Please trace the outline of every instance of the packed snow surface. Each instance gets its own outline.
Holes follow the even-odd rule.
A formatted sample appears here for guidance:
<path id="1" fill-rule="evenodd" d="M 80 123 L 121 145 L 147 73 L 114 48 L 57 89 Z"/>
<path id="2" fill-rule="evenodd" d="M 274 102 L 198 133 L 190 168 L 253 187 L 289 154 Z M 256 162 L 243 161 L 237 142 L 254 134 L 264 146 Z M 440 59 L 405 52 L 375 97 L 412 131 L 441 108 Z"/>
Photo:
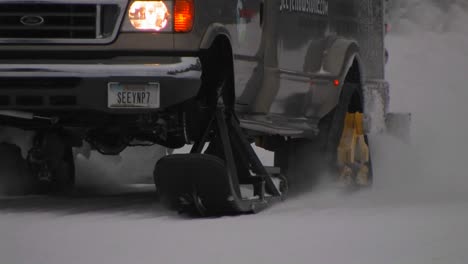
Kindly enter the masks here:
<path id="1" fill-rule="evenodd" d="M 468 108 L 468 87 L 466 83 L 468 68 L 468 41 L 466 5 L 457 0 L 443 6 L 434 1 L 400 1 L 403 9 L 395 9 L 394 31 L 388 38 L 387 44 L 390 54 L 387 76 L 391 84 L 391 111 L 413 112 L 412 142 L 411 146 L 389 136 L 380 136 L 372 138 L 376 184 L 372 190 L 356 193 L 347 193 L 325 187 L 292 198 L 256 215 L 207 219 L 191 219 L 163 209 L 156 200 L 151 186 L 139 185 L 114 189 L 99 187 L 95 191 L 83 186 L 83 195 L 71 198 L 30 197 L 0 199 L 0 263 L 10 264 L 141 263 L 273 263 L 424 264 L 468 264 L 468 158 L 466 154 L 468 143 L 466 139 Z M 154 149 L 137 159 L 131 150 L 124 155 L 123 161 L 92 155 L 91 162 L 80 156 L 78 162 L 81 177 L 90 180 L 108 175 L 97 186 L 119 185 L 110 175 L 137 175 L 150 177 L 152 164 L 148 166 L 148 160 L 158 152 Z"/>

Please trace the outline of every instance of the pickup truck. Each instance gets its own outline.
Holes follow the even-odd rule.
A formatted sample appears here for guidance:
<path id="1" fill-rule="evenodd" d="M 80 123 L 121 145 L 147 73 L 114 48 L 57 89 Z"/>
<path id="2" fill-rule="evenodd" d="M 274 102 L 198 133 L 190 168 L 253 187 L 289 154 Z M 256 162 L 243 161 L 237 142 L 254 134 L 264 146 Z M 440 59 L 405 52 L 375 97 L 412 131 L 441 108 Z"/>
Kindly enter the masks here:
<path id="1" fill-rule="evenodd" d="M 155 180 L 159 194 L 173 205 L 190 205 L 200 213 L 250 212 L 259 210 L 271 200 L 284 196 L 287 186 L 301 186 L 301 178 L 316 179 L 322 170 L 333 170 L 338 182 L 354 186 L 370 186 L 373 176 L 367 134 L 384 130 L 388 106 L 388 85 L 384 77 L 385 54 L 384 0 L 73 0 L 8 0 L 0 2 L 0 119 L 3 125 L 35 132 L 34 143 L 27 157 L 33 180 L 28 189 L 35 192 L 68 193 L 73 189 L 75 174 L 72 148 L 81 146 L 85 141 L 102 154 L 116 155 L 128 146 L 157 144 L 174 149 L 193 143 L 192 153 L 166 156 L 155 166 Z M 265 168 L 249 145 L 254 142 L 257 146 L 275 152 L 275 167 Z M 244 194 L 251 189 L 253 195 Z"/>

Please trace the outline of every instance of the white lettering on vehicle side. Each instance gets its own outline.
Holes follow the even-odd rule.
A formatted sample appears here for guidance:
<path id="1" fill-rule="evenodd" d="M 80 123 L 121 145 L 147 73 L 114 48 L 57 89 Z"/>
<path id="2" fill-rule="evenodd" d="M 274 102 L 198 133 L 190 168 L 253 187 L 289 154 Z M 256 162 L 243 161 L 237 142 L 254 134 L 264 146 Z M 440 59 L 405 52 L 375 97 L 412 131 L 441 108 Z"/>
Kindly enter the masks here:
<path id="1" fill-rule="evenodd" d="M 279 9 L 280 11 L 299 12 L 307 13 L 311 14 L 320 15 L 328 15 L 328 9 L 329 5 L 328 0 L 281 0 L 281 3 Z"/>

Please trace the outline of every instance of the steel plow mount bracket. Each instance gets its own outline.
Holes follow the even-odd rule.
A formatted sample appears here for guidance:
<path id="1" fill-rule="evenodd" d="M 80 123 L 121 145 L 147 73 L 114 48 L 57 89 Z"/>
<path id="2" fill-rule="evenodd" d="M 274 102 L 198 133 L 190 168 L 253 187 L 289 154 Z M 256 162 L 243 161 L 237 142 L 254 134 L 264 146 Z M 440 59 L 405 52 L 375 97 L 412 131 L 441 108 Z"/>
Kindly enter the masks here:
<path id="1" fill-rule="evenodd" d="M 246 134 L 242 131 L 234 114 L 225 112 L 217 108 L 203 135 L 193 146 L 190 154 L 176 154 L 164 157 L 157 164 L 155 170 L 155 182 L 162 202 L 178 210 L 189 210 L 203 216 L 250 213 L 258 212 L 268 206 L 271 202 L 280 200 L 282 196 L 281 186 L 285 186 L 280 177 L 275 181 L 273 176 L 268 173 L 248 141 Z M 244 189 L 250 191 L 251 195 L 246 197 Z M 208 147 L 203 151 L 208 140 Z"/>

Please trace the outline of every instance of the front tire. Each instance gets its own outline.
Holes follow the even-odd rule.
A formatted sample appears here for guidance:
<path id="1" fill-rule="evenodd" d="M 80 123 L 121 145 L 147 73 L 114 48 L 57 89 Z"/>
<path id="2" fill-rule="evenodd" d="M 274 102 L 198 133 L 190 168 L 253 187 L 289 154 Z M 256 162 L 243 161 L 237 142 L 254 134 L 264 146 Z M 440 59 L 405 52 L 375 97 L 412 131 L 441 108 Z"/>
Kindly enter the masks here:
<path id="1" fill-rule="evenodd" d="M 28 160 L 30 165 L 30 169 L 35 178 L 35 189 L 37 193 L 54 194 L 69 194 L 73 191 L 75 183 L 75 170 L 74 157 L 72 147 L 65 139 L 63 136 L 57 133 L 47 133 L 45 134 L 37 134 L 35 141 L 35 145 L 29 154 Z"/>
<path id="2" fill-rule="evenodd" d="M 31 193 L 33 189 L 33 179 L 27 168 L 27 163 L 23 157 L 22 157 L 20 148 L 14 144 L 4 143 L 0 143 L 0 195 L 25 195 Z"/>

